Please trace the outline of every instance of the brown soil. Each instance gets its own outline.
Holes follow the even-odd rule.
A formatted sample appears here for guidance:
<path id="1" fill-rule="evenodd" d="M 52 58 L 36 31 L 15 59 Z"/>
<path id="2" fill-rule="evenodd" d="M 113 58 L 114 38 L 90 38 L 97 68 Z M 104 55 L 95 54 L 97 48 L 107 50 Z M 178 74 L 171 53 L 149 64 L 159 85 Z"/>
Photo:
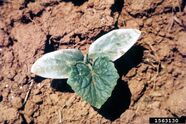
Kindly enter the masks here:
<path id="1" fill-rule="evenodd" d="M 67 124 L 87 124 L 122 123 L 139 124 L 148 122 L 149 117 L 159 116 L 162 117 L 173 117 L 186 115 L 186 33 L 186 13 L 185 0 L 124 0 L 86 0 L 82 0 L 81 2 L 70 0 L 0 0 L 0 123 L 23 123 L 56 124 L 60 123 Z M 74 93 L 66 83 L 66 80 L 56 80 L 44 79 L 31 74 L 30 69 L 35 60 L 45 53 L 64 48 L 78 48 L 86 52 L 88 47 L 93 41 L 107 32 L 116 28 L 137 28 L 142 31 L 142 37 L 134 47 L 124 56 L 116 62 L 116 66 L 121 77 L 110 98 L 103 106 L 100 110 L 96 110 Z"/>

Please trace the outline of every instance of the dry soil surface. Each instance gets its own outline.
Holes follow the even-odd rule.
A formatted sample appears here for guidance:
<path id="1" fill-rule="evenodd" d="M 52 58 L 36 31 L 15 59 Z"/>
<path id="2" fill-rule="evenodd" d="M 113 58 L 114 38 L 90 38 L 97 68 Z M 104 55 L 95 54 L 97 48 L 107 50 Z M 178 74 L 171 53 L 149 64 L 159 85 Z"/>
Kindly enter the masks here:
<path id="1" fill-rule="evenodd" d="M 56 124 L 60 123 L 65 124 L 124 124 L 137 124 L 148 123 L 149 117 L 178 117 L 186 115 L 186 18 L 186 13 L 185 0 L 88 0 L 81 0 L 81 2 L 77 0 L 0 0 L 0 123 L 4 124 L 8 123 L 13 124 L 27 123 L 48 124 Z M 71 88 L 66 84 L 66 80 L 56 80 L 46 79 L 36 76 L 30 72 L 30 68 L 37 58 L 44 54 L 58 49 L 75 48 L 81 49 L 85 53 L 91 43 L 104 34 L 116 28 L 136 28 L 142 31 L 142 35 L 137 44 L 120 59 L 115 64 L 121 77 L 111 96 L 99 111 L 92 107 L 73 92 Z"/>

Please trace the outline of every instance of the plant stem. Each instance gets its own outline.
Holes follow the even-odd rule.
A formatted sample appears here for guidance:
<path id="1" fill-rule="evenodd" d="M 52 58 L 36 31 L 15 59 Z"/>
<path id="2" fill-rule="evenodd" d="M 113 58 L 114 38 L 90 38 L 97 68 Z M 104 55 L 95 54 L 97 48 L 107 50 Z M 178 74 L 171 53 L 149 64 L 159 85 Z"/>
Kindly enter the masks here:
<path id="1" fill-rule="evenodd" d="M 86 54 L 84 58 L 84 63 L 87 64 L 89 63 L 88 56 L 88 54 Z"/>

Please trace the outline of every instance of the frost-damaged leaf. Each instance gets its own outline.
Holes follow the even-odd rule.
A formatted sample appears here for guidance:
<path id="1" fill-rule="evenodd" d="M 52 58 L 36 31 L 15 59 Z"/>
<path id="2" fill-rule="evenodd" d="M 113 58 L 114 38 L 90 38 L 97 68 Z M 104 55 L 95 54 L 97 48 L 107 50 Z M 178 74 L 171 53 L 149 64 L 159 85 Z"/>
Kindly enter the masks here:
<path id="1" fill-rule="evenodd" d="M 108 58 L 104 57 L 98 57 L 94 62 L 92 66 L 92 67 L 83 63 L 77 63 L 77 64 L 73 66 L 71 74 L 67 82 L 77 94 L 79 94 L 83 99 L 87 101 L 93 106 L 97 108 L 100 108 L 106 101 L 111 95 L 112 92 L 116 84 L 119 77 L 119 76 L 116 69 L 115 68 L 114 64 Z"/>
<path id="2" fill-rule="evenodd" d="M 88 53 L 90 58 L 95 59 L 99 56 L 105 56 L 109 58 L 110 60 L 114 61 L 116 60 L 126 53 L 136 42 L 140 36 L 141 32 L 139 30 L 135 29 L 118 29 L 110 32 L 97 39 L 94 43 L 91 44 L 89 49 L 89 53 Z"/>
<path id="3" fill-rule="evenodd" d="M 69 73 L 71 70 L 71 66 L 77 62 L 78 61 L 83 61 L 83 55 L 80 50 L 74 49 L 63 49 L 61 50 L 60 50 L 48 53 L 44 55 L 36 61 L 33 65 L 31 69 L 31 72 L 42 77 L 48 78 L 52 78 L 59 79 L 67 78 L 69 77 Z"/>

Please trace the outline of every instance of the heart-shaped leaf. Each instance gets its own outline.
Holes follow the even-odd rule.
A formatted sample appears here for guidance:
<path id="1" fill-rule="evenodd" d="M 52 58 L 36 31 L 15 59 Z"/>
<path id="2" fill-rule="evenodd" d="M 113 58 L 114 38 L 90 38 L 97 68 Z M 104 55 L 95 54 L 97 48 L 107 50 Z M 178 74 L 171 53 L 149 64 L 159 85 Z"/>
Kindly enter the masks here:
<path id="1" fill-rule="evenodd" d="M 113 62 L 107 58 L 105 57 L 99 57 L 94 61 L 92 67 L 89 63 L 88 65 L 81 62 L 74 65 L 72 68 L 71 74 L 67 82 L 77 94 L 79 94 L 83 99 L 87 101 L 93 106 L 97 108 L 100 108 L 106 101 L 111 95 L 112 92 L 116 84 L 119 77 L 119 76 Z"/>
<path id="2" fill-rule="evenodd" d="M 114 30 L 106 34 L 99 38 L 94 42 L 90 45 L 89 52 L 89 57 L 93 59 L 94 61 L 97 57 L 101 56 L 105 56 L 109 58 L 110 60 L 114 61 L 116 60 L 126 53 L 136 42 L 140 36 L 141 32 L 139 30 L 135 29 L 116 29 L 118 30 Z"/>
<path id="3" fill-rule="evenodd" d="M 36 61 L 33 65 L 31 69 L 31 72 L 43 77 L 50 78 L 59 79 L 68 78 L 71 70 L 72 65 L 79 61 L 83 61 L 83 55 L 80 50 L 74 49 L 63 49 L 61 50 L 60 50 L 48 53 L 44 55 Z"/>

